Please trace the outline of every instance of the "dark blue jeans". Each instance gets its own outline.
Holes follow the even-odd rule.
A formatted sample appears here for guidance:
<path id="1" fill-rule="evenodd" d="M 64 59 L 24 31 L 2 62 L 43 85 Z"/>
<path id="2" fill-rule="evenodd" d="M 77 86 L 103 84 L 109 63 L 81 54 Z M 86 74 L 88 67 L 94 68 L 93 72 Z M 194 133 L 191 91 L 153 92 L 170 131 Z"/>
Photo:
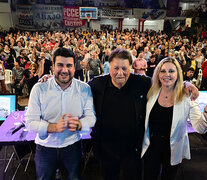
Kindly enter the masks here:
<path id="1" fill-rule="evenodd" d="M 80 180 L 80 176 L 81 156 L 81 143 L 79 140 L 78 142 L 63 148 L 52 148 L 46 147 L 39 145 L 36 146 L 35 160 L 36 170 L 37 179 L 40 180 L 51 180 L 53 177 L 58 163 L 62 163 L 66 171 L 68 180 Z"/>

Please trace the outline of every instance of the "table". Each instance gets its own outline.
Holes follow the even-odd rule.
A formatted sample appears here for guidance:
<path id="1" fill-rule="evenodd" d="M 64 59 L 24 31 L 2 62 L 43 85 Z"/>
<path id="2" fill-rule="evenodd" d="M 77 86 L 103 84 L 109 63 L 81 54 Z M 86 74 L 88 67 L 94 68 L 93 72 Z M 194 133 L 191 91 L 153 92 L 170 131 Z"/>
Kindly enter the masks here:
<path id="1" fill-rule="evenodd" d="M 25 130 L 25 127 L 21 129 L 12 135 L 11 134 L 12 129 L 15 130 L 13 129 L 19 125 L 16 125 L 15 127 L 14 123 L 21 123 L 20 121 L 21 115 L 24 119 L 24 111 L 19 111 L 19 117 L 16 119 L 15 120 L 11 114 L 10 114 L 0 127 L 0 144 L 3 145 L 8 145 L 21 144 L 25 142 L 26 141 L 34 141 L 35 137 L 36 137 L 36 133 L 29 132 L 27 131 L 22 131 Z M 9 132 L 10 130 L 10 134 Z M 24 136 L 23 134 L 24 132 Z"/>
<path id="2" fill-rule="evenodd" d="M 32 156 L 32 149 L 30 145 L 31 142 L 35 142 L 34 141 L 36 137 L 36 133 L 27 131 L 25 127 L 23 127 L 18 131 L 12 135 L 11 132 L 21 124 L 21 118 L 25 118 L 24 114 L 26 113 L 23 111 L 19 111 L 18 113 L 19 115 L 17 119 L 16 119 L 10 114 L 0 127 L 0 145 L 7 146 L 5 147 L 4 158 L 4 173 L 6 173 L 9 166 L 15 154 L 18 160 L 18 165 L 12 179 L 14 179 L 19 168 L 21 164 L 22 159 L 19 156 L 17 150 L 16 145 L 20 145 L 25 144 L 29 145 L 30 150 L 29 155 L 25 169 L 25 173 L 26 171 L 30 160 Z M 13 152 L 10 158 L 9 157 L 9 161 L 6 166 L 7 147 L 8 145 L 12 145 L 13 149 Z M 88 140 L 86 139 L 91 139 L 90 133 L 86 135 L 81 134 L 81 139 Z M 90 152 L 89 155 L 91 152 L 90 150 Z"/>
<path id="3" fill-rule="evenodd" d="M 0 145 L 2 145 L 7 146 L 5 147 L 4 158 L 4 173 L 6 173 L 9 166 L 14 156 L 16 156 L 18 161 L 18 165 L 12 178 L 13 179 L 14 179 L 19 168 L 21 164 L 22 159 L 18 154 L 16 146 L 25 144 L 29 146 L 29 155 L 25 168 L 25 173 L 26 171 L 30 160 L 32 156 L 32 148 L 30 145 L 31 142 L 34 142 L 35 136 L 36 138 L 36 133 L 32 133 L 27 131 L 25 127 L 22 128 L 18 131 L 12 135 L 11 133 L 15 128 L 19 126 L 21 119 L 21 117 L 24 118 L 24 111 L 18 111 L 19 117 L 16 119 L 15 120 L 11 113 L 0 127 Z M 13 149 L 13 152 L 10 158 L 9 157 L 9 161 L 6 166 L 7 147 L 9 145 L 12 145 Z"/>
<path id="4" fill-rule="evenodd" d="M 13 118 L 11 114 L 10 114 L 4 122 L 0 127 L 0 144 L 3 145 L 8 145 L 21 144 L 25 142 L 26 141 L 34 141 L 36 136 L 36 133 L 27 131 L 23 131 L 27 129 L 24 127 L 22 128 L 18 131 L 12 135 L 8 132 L 15 128 L 14 122 L 15 123 L 22 123 L 20 122 L 21 118 L 20 118 L 22 115 L 24 119 L 24 111 L 19 111 L 19 117 L 16 119 Z M 81 138 L 84 139 L 89 139 L 91 138 L 90 133 L 86 135 L 81 135 Z M 17 124 L 16 128 L 18 126 Z"/>

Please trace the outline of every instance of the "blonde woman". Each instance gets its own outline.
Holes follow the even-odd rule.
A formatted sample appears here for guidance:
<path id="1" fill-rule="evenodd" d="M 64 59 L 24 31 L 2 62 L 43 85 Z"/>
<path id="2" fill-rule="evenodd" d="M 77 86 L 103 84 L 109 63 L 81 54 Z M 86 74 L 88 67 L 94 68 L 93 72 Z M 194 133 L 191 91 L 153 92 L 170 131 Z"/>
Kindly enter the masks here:
<path id="1" fill-rule="evenodd" d="M 183 158 L 190 159 L 190 151 L 187 127 L 187 119 L 190 118 L 193 128 L 200 133 L 205 133 L 207 130 L 207 105 L 205 108 L 203 113 L 200 112 L 200 107 L 196 101 L 191 101 L 189 97 L 186 96 L 183 90 L 183 82 L 182 71 L 177 60 L 171 57 L 167 57 L 158 64 L 154 72 L 152 86 L 149 91 L 147 97 L 148 98 L 145 125 L 145 131 L 142 149 L 142 158 L 144 155 L 144 180 L 156 180 L 159 176 L 161 168 L 162 166 L 161 179 L 164 180 L 171 180 L 175 179 L 176 173 L 180 163 L 181 163 Z"/>

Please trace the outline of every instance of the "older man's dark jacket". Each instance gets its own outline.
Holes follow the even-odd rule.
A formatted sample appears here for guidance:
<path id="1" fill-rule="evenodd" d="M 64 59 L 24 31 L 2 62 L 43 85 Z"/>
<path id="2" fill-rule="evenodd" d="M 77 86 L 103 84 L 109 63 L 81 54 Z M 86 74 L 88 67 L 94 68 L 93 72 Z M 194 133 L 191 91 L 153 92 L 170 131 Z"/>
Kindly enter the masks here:
<path id="1" fill-rule="evenodd" d="M 130 82 L 129 86 L 129 90 L 130 96 L 133 102 L 135 111 L 135 116 L 136 120 L 134 125 L 136 130 L 135 135 L 135 149 L 140 155 L 141 150 L 143 137 L 144 129 L 144 125 L 146 109 L 146 103 L 147 101 L 146 96 L 151 85 L 151 80 L 149 77 L 140 75 L 130 74 L 130 76 L 128 80 Z M 92 135 L 93 136 L 95 141 L 94 148 L 97 157 L 99 158 L 103 157 L 103 153 L 100 152 L 102 152 L 100 146 L 103 147 L 105 142 L 101 142 L 101 136 L 102 136 L 101 132 L 103 116 L 104 113 L 102 109 L 103 109 L 104 94 L 106 89 L 107 83 L 112 80 L 111 79 L 110 75 L 108 73 L 107 75 L 95 77 L 89 83 L 90 86 L 92 90 L 94 101 L 94 103 L 97 119 L 95 126 L 93 130 Z M 115 107 L 110 107 L 113 108 Z"/>

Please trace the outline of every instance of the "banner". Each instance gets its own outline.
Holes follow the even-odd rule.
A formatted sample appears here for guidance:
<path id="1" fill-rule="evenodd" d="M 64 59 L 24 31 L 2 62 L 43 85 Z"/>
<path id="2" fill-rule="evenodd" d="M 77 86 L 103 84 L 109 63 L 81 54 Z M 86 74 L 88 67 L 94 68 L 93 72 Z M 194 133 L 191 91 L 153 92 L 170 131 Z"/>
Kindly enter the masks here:
<path id="1" fill-rule="evenodd" d="M 82 0 L 63 0 L 63 4 L 69 6 L 81 6 L 82 4 Z"/>
<path id="2" fill-rule="evenodd" d="M 33 5 L 32 7 L 34 19 L 34 23 L 35 29 L 44 30 L 57 30 L 62 29 L 63 22 L 62 21 L 62 6 L 48 5 Z"/>
<path id="3" fill-rule="evenodd" d="M 191 27 L 192 18 L 186 18 L 186 21 L 185 26 L 189 28 Z"/>
<path id="4" fill-rule="evenodd" d="M 23 29 L 30 30 L 34 29 L 34 23 L 33 19 L 32 6 L 28 5 L 24 6 L 17 5 L 19 6 L 16 6 L 16 12 L 14 13 L 15 17 L 14 15 L 15 26 L 18 28 Z"/>
<path id="5" fill-rule="evenodd" d="M 100 10 L 100 17 L 104 18 L 104 17 L 121 18 L 125 18 L 131 16 L 132 16 L 132 9 L 122 9 L 124 10 L 120 9 L 121 10 L 107 8 L 103 8 L 101 9 Z"/>
<path id="6" fill-rule="evenodd" d="M 142 19 L 147 20 L 155 20 L 164 19 L 166 16 L 166 10 L 156 9 L 133 9 L 134 14 L 134 18 Z"/>
<path id="7" fill-rule="evenodd" d="M 85 25 L 85 21 L 80 19 L 79 7 L 65 6 L 63 9 L 63 22 L 64 26 L 79 27 Z"/>

